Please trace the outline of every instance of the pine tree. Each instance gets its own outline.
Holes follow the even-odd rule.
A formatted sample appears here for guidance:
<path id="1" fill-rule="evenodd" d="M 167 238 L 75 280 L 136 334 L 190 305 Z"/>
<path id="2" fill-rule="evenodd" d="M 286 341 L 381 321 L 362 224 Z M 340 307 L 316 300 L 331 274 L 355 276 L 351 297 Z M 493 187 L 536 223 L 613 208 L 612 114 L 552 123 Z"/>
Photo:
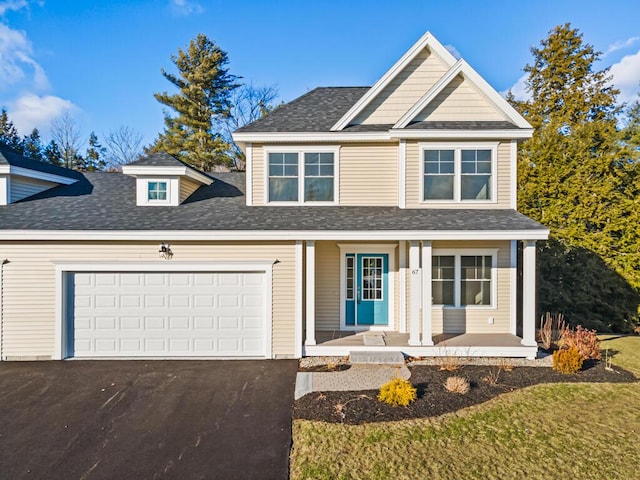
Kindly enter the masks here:
<path id="1" fill-rule="evenodd" d="M 9 117 L 6 109 L 2 108 L 0 111 L 0 143 L 12 148 L 22 155 L 24 152 L 24 146 L 22 141 L 15 126 Z"/>
<path id="2" fill-rule="evenodd" d="M 157 93 L 153 96 L 161 103 L 169 108 L 172 112 L 165 112 L 165 129 L 152 146 L 151 151 L 164 151 L 202 170 L 207 170 L 216 165 L 231 164 L 230 144 L 222 138 L 220 124 L 230 113 L 230 94 L 237 86 L 237 77 L 229 73 L 227 66 L 228 62 L 228 55 L 202 33 L 191 41 L 186 51 L 179 49 L 177 55 L 172 55 L 171 60 L 179 70 L 177 76 L 162 69 L 162 75 L 180 91 L 175 94 Z"/>
<path id="3" fill-rule="evenodd" d="M 591 45 L 585 44 L 579 31 L 566 24 L 554 28 L 538 47 L 532 48 L 534 63 L 525 67 L 531 100 L 515 104 L 535 129 L 533 137 L 521 145 L 518 169 L 518 208 L 522 212 L 551 228 L 551 240 L 539 248 L 539 302 L 542 310 L 564 311 L 572 321 L 604 330 L 628 330 L 637 319 L 638 293 L 640 278 L 637 250 L 640 238 L 637 210 L 633 210 L 632 196 L 638 196 L 633 187 L 629 148 L 620 142 L 616 124 L 620 108 L 616 102 L 617 91 L 611 85 L 607 70 L 593 70 L 599 55 Z"/>
<path id="4" fill-rule="evenodd" d="M 51 140 L 48 145 L 44 148 L 43 153 L 44 161 L 53 165 L 62 166 L 64 162 L 60 149 L 57 143 L 53 140 Z"/>
<path id="5" fill-rule="evenodd" d="M 84 160 L 84 168 L 90 171 L 103 170 L 106 165 L 105 156 L 106 148 L 99 143 L 97 135 L 92 131 L 89 137 L 88 146 Z"/>
<path id="6" fill-rule="evenodd" d="M 29 135 L 24 137 L 23 141 L 24 151 L 24 155 L 29 158 L 40 161 L 45 161 L 44 156 L 44 150 L 41 139 L 39 130 L 35 127 Z"/>

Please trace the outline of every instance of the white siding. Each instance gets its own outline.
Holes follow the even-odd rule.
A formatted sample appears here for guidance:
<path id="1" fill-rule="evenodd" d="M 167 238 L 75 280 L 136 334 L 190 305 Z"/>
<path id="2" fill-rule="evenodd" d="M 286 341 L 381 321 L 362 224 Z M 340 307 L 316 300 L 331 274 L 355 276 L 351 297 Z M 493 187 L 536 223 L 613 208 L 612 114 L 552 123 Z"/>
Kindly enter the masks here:
<path id="1" fill-rule="evenodd" d="M 448 69 L 443 60 L 436 54 L 425 48 L 393 80 L 363 111 L 352 123 L 357 124 L 394 124 L 403 116 Z"/>
<path id="2" fill-rule="evenodd" d="M 56 186 L 56 183 L 19 176 L 11 175 L 9 182 L 10 186 L 10 203 L 13 203 L 28 197 L 32 196 Z"/>
<path id="3" fill-rule="evenodd" d="M 55 262 L 73 261 L 92 262 L 158 262 L 158 242 L 25 242 L 0 242 L 0 258 L 10 260 L 4 267 L 3 289 L 4 355 L 10 357 L 39 356 L 53 356 L 55 332 Z M 272 349 L 274 355 L 294 355 L 295 347 L 295 242 L 235 242 L 231 243 L 215 242 L 204 243 L 186 242 L 173 242 L 169 239 L 162 239 L 169 241 L 174 255 L 171 262 L 190 261 L 224 262 L 274 259 L 279 260 L 273 267 L 273 299 L 272 308 L 273 322 Z"/>
<path id="4" fill-rule="evenodd" d="M 508 120 L 506 116 L 477 88 L 468 80 L 459 75 L 433 99 L 427 107 L 415 117 L 415 121 L 501 121 Z"/>

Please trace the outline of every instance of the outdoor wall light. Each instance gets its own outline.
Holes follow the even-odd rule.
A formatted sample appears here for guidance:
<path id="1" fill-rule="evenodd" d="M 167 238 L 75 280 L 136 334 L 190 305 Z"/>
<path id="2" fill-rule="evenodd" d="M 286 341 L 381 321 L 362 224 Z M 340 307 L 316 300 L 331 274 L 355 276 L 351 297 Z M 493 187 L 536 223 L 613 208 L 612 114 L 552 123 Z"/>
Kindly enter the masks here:
<path id="1" fill-rule="evenodd" d="M 159 256 L 167 260 L 172 258 L 173 254 L 171 250 L 170 245 L 167 243 L 161 243 L 158 250 Z"/>

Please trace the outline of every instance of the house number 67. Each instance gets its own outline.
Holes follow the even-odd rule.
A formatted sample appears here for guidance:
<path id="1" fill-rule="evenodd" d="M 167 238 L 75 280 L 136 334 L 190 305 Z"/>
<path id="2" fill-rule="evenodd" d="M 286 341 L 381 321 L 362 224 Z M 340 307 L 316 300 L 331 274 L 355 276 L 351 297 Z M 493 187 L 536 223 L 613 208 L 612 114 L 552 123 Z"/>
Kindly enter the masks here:
<path id="1" fill-rule="evenodd" d="M 413 275 L 417 275 L 419 272 L 419 270 L 417 269 L 413 269 L 412 271 L 411 269 L 411 274 Z"/>

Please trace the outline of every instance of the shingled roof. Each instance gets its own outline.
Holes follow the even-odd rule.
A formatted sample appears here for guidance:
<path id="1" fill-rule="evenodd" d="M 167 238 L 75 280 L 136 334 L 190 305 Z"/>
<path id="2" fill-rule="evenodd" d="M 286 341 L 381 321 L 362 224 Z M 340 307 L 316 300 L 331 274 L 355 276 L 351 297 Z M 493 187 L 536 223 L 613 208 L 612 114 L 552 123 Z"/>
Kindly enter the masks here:
<path id="1" fill-rule="evenodd" d="M 118 173 L 82 173 L 82 180 L 72 185 L 58 187 L 13 204 L 0 207 L 0 230 L 137 230 L 180 231 L 185 230 L 236 231 L 321 231 L 325 230 L 344 231 L 440 231 L 455 230 L 488 231 L 513 230 L 545 230 L 542 225 L 513 210 L 443 209 L 401 209 L 397 207 L 315 206 L 310 216 L 310 207 L 290 206 L 247 206 L 243 191 L 245 179 L 242 173 L 215 174 L 213 184 L 199 187 L 183 204 L 176 206 L 136 206 L 135 179 Z"/>
<path id="2" fill-rule="evenodd" d="M 15 150 L 7 146 L 0 142 L 0 166 L 5 165 L 23 168 L 40 172 L 66 177 L 71 179 L 75 179 L 79 178 L 79 173 L 72 170 L 32 159 L 26 157 L 20 154 Z"/>

